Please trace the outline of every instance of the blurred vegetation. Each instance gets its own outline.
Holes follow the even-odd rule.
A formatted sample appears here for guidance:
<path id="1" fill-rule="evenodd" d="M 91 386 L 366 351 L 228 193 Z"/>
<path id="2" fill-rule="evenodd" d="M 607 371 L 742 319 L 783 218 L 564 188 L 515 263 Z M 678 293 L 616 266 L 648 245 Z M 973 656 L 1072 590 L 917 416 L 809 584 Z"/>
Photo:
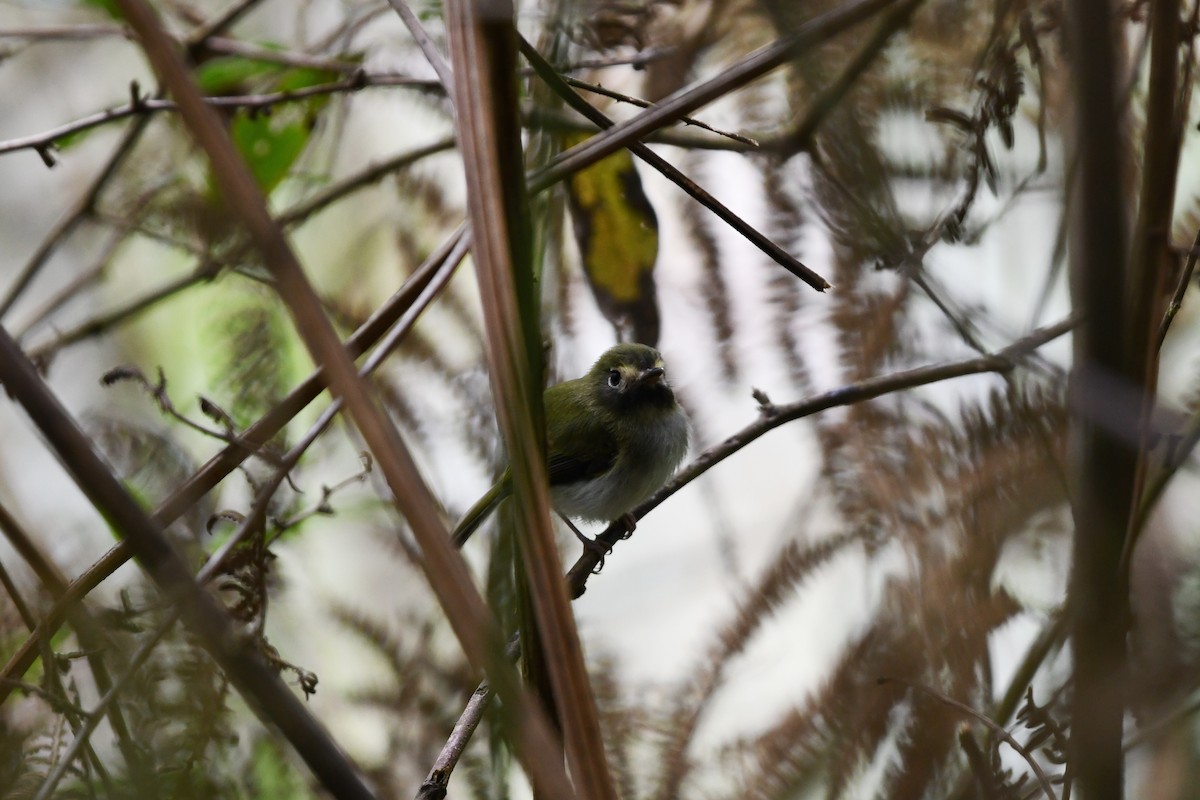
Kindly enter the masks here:
<path id="1" fill-rule="evenodd" d="M 608 763 L 622 798 L 1068 798 L 1072 791 L 1072 673 L 1066 618 L 1072 494 L 1066 349 L 1038 349 L 1076 323 L 1067 294 L 1071 97 L 1063 6 L 1051 0 L 899 0 L 875 3 L 849 31 L 791 52 L 784 64 L 645 138 L 658 153 L 835 289 L 818 294 L 623 148 L 531 200 L 550 382 L 570 377 L 615 338 L 658 343 L 694 426 L 695 457 L 718 461 L 767 432 L 787 455 L 740 481 L 741 460 L 687 480 L 680 503 L 654 512 L 716 550 L 730 581 L 687 591 L 729 595 L 686 671 L 650 686 L 634 680 L 602 641 L 586 642 Z M 296 402 L 292 394 L 313 368 L 265 265 L 213 182 L 207 161 L 151 74 L 87 73 L 110 55 L 137 53 L 116 1 L 0 7 L 0 69 L 25 88 L 13 107 L 44 103 L 42 68 L 75 90 L 52 126 L 3 130 L 0 159 L 33 159 L 74 176 L 69 187 L 0 187 L 9 205 L 36 194 L 44 228 L 0 264 L 1 321 L 57 388 L 66 371 L 105 386 L 73 398 L 95 447 L 198 572 L 248 643 L 327 723 L 349 750 L 379 797 L 415 797 L 478 682 L 421 576 L 427 565 L 356 431 L 318 419 L 332 401 Z M 339 336 L 429 305 L 368 380 L 453 521 L 503 463 L 483 365 L 482 299 L 444 247 L 466 217 L 452 103 L 387 1 L 282 3 L 160 1 L 154 4 L 306 268 Z M 95 560 L 52 544 L 102 520 L 37 530 L 50 515 L 0 481 L 0 661 L 0 797 L 283 798 L 342 796 L 304 768 L 278 731 L 255 723 L 225 674 L 151 581 L 127 570 L 98 590 L 130 552 Z M 1132 617 L 1110 623 L 1131 645 L 1122 682 L 1132 797 L 1189 797 L 1200 776 L 1195 724 L 1195 535 L 1169 508 L 1168 482 L 1190 489 L 1190 453 L 1200 435 L 1193 316 L 1185 300 L 1157 366 L 1161 405 L 1150 423 L 1170 446 L 1143 437 L 1128 585 Z M 854 5 L 833 0 L 666 0 L 546 2 L 519 5 L 519 28 L 588 101 L 618 121 L 735 68 L 748 54 Z M 1181 2 L 1175 119 L 1178 181 L 1148 189 L 1178 198 L 1154 320 L 1190 287 L 1200 213 L 1189 165 L 1198 2 Z M 869 596 L 821 611 L 840 642 L 799 694 L 784 685 L 740 727 L 726 709 L 748 653 L 765 644 L 807 676 L 811 636 L 787 610 Z M 1147 149 L 1163 145 L 1147 122 L 1150 2 L 1117 5 L 1125 181 L 1138 186 Z M 517 76 L 530 174 L 596 131 L 524 68 Z M 520 797 L 512 746 L 493 706 L 453 774 L 451 797 Z M 513 542 L 499 535 L 467 554 L 506 633 L 516 625 Z M 337 552 L 388 574 L 340 574 L 336 592 L 315 580 Z M 411 2 L 436 47 L 447 53 L 441 4 Z M 188 477 L 213 467 L 207 490 L 177 509 Z M 806 434 L 786 439 L 782 422 L 803 416 Z M 90 710 L 115 685 L 104 722 Z M 249 446 L 237 437 L 272 414 Z M 81 574 L 82 598 L 65 594 Z"/>

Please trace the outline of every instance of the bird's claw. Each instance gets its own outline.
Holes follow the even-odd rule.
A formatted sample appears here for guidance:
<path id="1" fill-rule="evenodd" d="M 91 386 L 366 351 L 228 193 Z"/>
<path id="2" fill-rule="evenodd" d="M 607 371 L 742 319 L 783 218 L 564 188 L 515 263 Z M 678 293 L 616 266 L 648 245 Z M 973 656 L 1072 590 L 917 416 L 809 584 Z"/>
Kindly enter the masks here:
<path id="1" fill-rule="evenodd" d="M 621 540 L 626 540 L 630 538 L 635 531 L 637 526 L 635 517 L 631 513 L 627 513 L 619 519 L 625 528 L 625 532 L 620 536 Z"/>
<path id="2" fill-rule="evenodd" d="M 585 553 L 594 553 L 597 559 L 597 565 L 590 571 L 594 575 L 598 575 L 603 569 L 607 555 L 611 554 L 612 550 L 612 546 L 602 542 L 597 538 L 580 537 L 580 541 L 583 546 Z"/>
<path id="3" fill-rule="evenodd" d="M 560 517 L 582 545 L 585 553 L 594 553 L 597 559 L 597 565 L 591 570 L 592 574 L 599 574 L 604 565 L 606 556 L 612 552 L 612 547 L 596 538 L 587 537 L 566 517 L 560 514 Z"/>

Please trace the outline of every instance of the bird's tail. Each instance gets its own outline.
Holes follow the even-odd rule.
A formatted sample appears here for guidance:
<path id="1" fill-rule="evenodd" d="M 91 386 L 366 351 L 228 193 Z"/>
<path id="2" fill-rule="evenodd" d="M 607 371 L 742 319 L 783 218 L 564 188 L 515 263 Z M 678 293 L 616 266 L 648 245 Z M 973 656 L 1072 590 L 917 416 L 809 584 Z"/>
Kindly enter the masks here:
<path id="1" fill-rule="evenodd" d="M 452 541 L 455 546 L 460 549 L 479 526 L 491 513 L 496 507 L 510 492 L 510 481 L 502 479 L 490 488 L 464 515 L 457 525 L 452 533 Z"/>

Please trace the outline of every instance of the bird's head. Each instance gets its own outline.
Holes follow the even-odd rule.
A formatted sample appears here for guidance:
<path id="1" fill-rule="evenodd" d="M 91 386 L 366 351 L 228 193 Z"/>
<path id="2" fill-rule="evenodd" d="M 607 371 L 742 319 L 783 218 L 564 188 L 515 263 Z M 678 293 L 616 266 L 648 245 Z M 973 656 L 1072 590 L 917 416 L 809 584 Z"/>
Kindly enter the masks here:
<path id="1" fill-rule="evenodd" d="M 617 409 L 628 409 L 632 407 L 655 408 L 674 408 L 675 398 L 666 378 L 665 367 L 661 354 L 653 348 L 642 344 L 629 343 L 613 346 L 599 358 L 588 373 L 588 384 L 603 405 Z"/>

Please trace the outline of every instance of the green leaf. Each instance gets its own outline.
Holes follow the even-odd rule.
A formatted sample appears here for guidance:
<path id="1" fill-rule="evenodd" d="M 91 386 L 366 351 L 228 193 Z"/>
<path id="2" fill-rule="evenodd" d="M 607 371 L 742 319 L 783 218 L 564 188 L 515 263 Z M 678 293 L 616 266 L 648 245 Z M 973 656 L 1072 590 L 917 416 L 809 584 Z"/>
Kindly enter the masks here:
<path id="1" fill-rule="evenodd" d="M 247 83 L 254 79 L 279 73 L 283 69 L 279 64 L 238 56 L 230 56 L 210 59 L 199 66 L 195 72 L 195 78 L 202 91 L 207 95 L 239 94 L 244 90 Z"/>
<path id="2" fill-rule="evenodd" d="M 295 800 L 310 796 L 293 767 L 287 761 L 279 750 L 271 741 L 264 739 L 256 743 L 251 762 L 253 781 L 255 785 L 254 797 L 258 800 Z"/>
<path id="3" fill-rule="evenodd" d="M 293 68 L 288 70 L 282 75 L 277 84 L 276 91 L 294 91 L 312 86 L 336 82 L 340 76 L 336 73 L 331 71 L 312 68 Z M 318 98 L 325 102 L 328 98 Z"/>
<path id="4" fill-rule="evenodd" d="M 317 96 L 280 104 L 269 110 L 238 110 L 231 115 L 230 132 L 236 147 L 249 166 L 256 181 L 265 194 L 269 194 L 287 175 L 308 144 L 320 113 L 328 103 L 329 96 Z M 290 92 L 337 81 L 339 75 L 331 71 L 307 68 L 285 68 L 280 65 L 251 58 L 230 57 L 210 60 L 197 71 L 197 80 L 206 93 L 227 95 L 250 91 L 269 93 Z"/>
<path id="5" fill-rule="evenodd" d="M 259 115 L 253 117 L 239 113 L 235 118 L 231 128 L 231 135 L 236 146 L 250 167 L 256 181 L 265 194 L 269 194 L 287 175 L 289 170 L 305 148 L 310 138 L 313 126 L 309 120 L 288 121 L 285 117 L 294 117 L 295 113 L 277 113 L 270 116 Z"/>
<path id="6" fill-rule="evenodd" d="M 100 9 L 113 19 L 121 20 L 125 19 L 118 5 L 115 0 L 83 0 L 83 5 Z"/>
<path id="7" fill-rule="evenodd" d="M 98 130 L 104 126 L 90 126 L 65 135 L 54 140 L 53 144 L 55 149 L 62 151 L 66 150 L 81 142 L 91 134 Z"/>

